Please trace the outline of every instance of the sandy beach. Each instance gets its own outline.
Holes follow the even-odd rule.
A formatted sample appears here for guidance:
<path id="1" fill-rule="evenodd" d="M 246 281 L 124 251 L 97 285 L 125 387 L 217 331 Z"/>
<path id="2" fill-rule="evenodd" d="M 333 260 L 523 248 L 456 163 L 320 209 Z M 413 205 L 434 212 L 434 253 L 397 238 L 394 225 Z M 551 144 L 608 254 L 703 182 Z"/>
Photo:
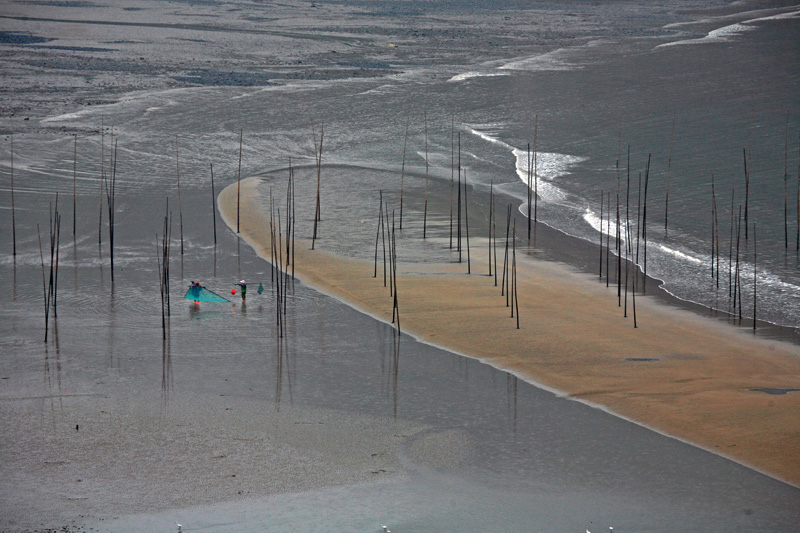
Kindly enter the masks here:
<path id="1" fill-rule="evenodd" d="M 732 459 L 790 483 L 800 486 L 800 420 L 796 415 L 800 400 L 797 393 L 773 394 L 752 390 L 800 388 L 800 350 L 794 346 L 757 337 L 747 331 L 642 297 L 636 299 L 638 328 L 633 329 L 632 302 L 624 319 L 613 290 L 563 264 L 533 259 L 518 251 L 519 330 L 492 279 L 483 274 L 467 275 L 465 263 L 398 265 L 398 293 L 403 333 L 517 373 L 526 379 Z M 374 278 L 372 262 L 335 256 L 318 244 L 313 252 L 308 241 L 297 241 L 296 274 L 303 281 L 379 319 L 391 321 L 392 302 L 381 276 Z M 269 259 L 269 217 L 258 191 L 258 178 L 241 182 L 240 235 L 262 258 Z M 237 186 L 233 183 L 220 194 L 218 204 L 226 223 L 236 231 Z M 473 238 L 472 262 L 484 265 L 487 258 Z"/>

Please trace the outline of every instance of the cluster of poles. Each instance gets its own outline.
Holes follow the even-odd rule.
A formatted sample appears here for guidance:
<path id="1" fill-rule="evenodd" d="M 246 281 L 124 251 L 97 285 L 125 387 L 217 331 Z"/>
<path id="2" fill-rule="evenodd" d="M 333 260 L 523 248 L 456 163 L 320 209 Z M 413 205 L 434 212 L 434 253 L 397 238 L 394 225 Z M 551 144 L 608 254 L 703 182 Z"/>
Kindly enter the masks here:
<path id="1" fill-rule="evenodd" d="M 291 161 L 290 160 L 285 205 L 285 226 L 282 222 L 280 207 L 275 207 L 275 200 L 270 189 L 270 244 L 271 282 L 276 298 L 276 318 L 277 334 L 279 338 L 283 338 L 286 330 L 287 295 L 295 280 L 295 190 L 294 173 Z M 284 226 L 286 232 L 284 237 Z"/>
<path id="2" fill-rule="evenodd" d="M 648 191 L 651 155 L 649 155 L 643 177 L 639 171 L 635 237 L 632 235 L 630 146 L 628 146 L 624 214 L 622 210 L 621 139 L 620 134 L 615 202 L 612 210 L 612 191 L 600 191 L 599 278 L 609 286 L 613 275 L 616 281 L 618 304 L 628 317 L 628 293 L 630 289 L 634 328 L 638 327 L 636 311 L 636 291 L 646 289 L 647 271 L 647 253 Z M 276 297 L 276 319 L 279 338 L 285 335 L 286 296 L 294 273 L 295 211 L 294 172 L 290 160 L 284 221 L 274 199 L 270 199 L 271 277 Z M 750 165 L 749 148 L 743 150 L 745 203 L 735 212 L 735 190 L 731 191 L 730 227 L 728 234 L 728 289 L 731 314 L 742 319 L 742 239 L 748 244 L 752 225 L 753 255 L 753 328 L 756 329 L 758 268 L 757 259 L 756 224 L 750 221 Z M 507 208 L 502 276 L 499 275 L 495 197 L 493 183 L 490 192 L 488 254 L 488 274 L 500 288 L 519 329 L 519 307 L 517 285 L 516 224 L 511 203 Z M 457 251 L 459 264 L 466 259 L 467 273 L 471 275 L 468 186 L 466 170 L 461 165 L 461 136 L 456 134 L 454 116 L 451 131 L 451 169 L 449 231 L 449 249 Z M 392 321 L 399 336 L 401 332 L 397 290 L 397 240 L 395 228 L 395 209 L 390 209 L 380 190 L 373 277 L 378 277 L 378 249 L 382 249 L 384 287 L 388 287 L 392 303 Z M 105 128 L 101 126 L 100 215 L 98 225 L 98 246 L 102 251 L 102 227 L 104 204 L 107 212 L 111 280 L 114 281 L 114 247 L 117 141 L 112 133 L 110 155 L 106 158 Z M 51 208 L 50 235 L 50 283 L 46 283 L 44 253 L 39 235 L 46 323 L 51 315 L 57 316 L 57 277 L 61 221 L 57 198 L 55 212 Z M 534 244 L 538 219 L 538 115 L 534 124 L 533 145 L 527 144 L 527 239 Z M 157 244 L 162 314 L 162 328 L 165 338 L 169 314 L 169 263 L 171 232 L 171 216 L 167 207 L 161 240 Z M 716 289 L 720 288 L 723 267 L 720 263 L 724 248 L 720 235 L 720 216 L 715 179 L 711 177 L 711 275 Z M 311 249 L 315 247 L 321 220 L 321 179 L 324 133 L 324 123 L 318 132 L 312 127 L 317 181 Z M 787 115 L 785 143 L 784 188 L 784 247 L 789 250 L 789 218 L 788 119 Z M 410 119 L 410 114 L 405 126 L 399 193 L 399 231 L 403 230 L 404 208 L 404 183 Z M 429 190 L 428 123 L 426 112 L 424 120 L 425 152 L 425 189 L 422 238 L 427 239 L 428 194 Z M 13 136 L 11 136 L 11 198 L 13 255 L 16 256 L 16 234 Z M 669 218 L 669 185 L 675 124 L 673 116 L 666 181 L 664 228 L 667 234 Z M 184 247 L 178 139 L 176 135 L 176 167 L 181 253 Z M 73 238 L 77 227 L 77 139 L 75 135 L 73 171 Z M 237 182 L 237 235 L 240 230 L 240 207 L 243 134 L 240 130 Z M 796 250 L 800 252 L 800 159 L 798 173 Z M 217 244 L 214 175 L 211 164 L 211 185 L 214 244 Z M 617 260 L 614 265 L 611 259 L 612 248 Z M 642 272 L 640 288 L 637 270 Z"/>

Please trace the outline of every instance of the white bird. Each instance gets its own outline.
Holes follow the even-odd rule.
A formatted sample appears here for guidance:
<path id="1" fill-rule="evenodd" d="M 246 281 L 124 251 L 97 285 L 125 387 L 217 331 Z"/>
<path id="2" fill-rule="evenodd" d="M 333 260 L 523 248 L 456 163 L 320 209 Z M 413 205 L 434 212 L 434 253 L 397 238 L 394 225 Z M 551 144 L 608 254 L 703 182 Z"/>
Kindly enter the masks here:
<path id="1" fill-rule="evenodd" d="M 182 531 L 182 526 L 181 524 L 176 522 L 177 528 L 178 528 L 178 532 L 181 533 Z"/>

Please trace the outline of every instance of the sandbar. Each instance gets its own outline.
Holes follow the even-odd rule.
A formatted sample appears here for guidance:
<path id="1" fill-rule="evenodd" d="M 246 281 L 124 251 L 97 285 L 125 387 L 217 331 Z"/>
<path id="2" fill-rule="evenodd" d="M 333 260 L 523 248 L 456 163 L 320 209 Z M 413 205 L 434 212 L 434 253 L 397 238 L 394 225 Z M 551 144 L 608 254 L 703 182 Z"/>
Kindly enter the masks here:
<path id="1" fill-rule="evenodd" d="M 464 263 L 398 265 L 398 298 L 403 335 L 410 334 L 421 340 L 486 362 L 571 398 L 589 403 L 653 429 L 716 453 L 800 487 L 800 393 L 772 394 L 753 389 L 780 390 L 800 387 L 800 348 L 788 343 L 761 338 L 743 329 L 664 304 L 651 297 L 637 297 L 637 328 L 633 324 L 631 307 L 625 319 L 616 299 L 616 291 L 564 264 L 518 253 L 519 330 L 499 289 L 487 274 L 467 274 Z M 373 277 L 373 262 L 334 255 L 322 249 L 311 250 L 310 240 L 296 241 L 295 274 L 300 280 L 381 320 L 392 321 L 392 300 L 381 276 Z M 224 188 L 218 199 L 219 210 L 228 226 L 253 248 L 263 259 L 270 260 L 270 244 L 268 204 L 258 193 L 259 178 L 250 178 Z M 471 256 L 476 263 L 488 257 L 476 247 Z"/>

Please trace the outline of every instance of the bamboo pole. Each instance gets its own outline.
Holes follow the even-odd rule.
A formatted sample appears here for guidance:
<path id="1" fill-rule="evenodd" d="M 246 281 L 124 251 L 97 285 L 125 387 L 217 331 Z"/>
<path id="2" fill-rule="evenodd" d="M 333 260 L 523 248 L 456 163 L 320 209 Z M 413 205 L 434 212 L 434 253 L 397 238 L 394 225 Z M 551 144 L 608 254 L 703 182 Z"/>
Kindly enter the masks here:
<path id="1" fill-rule="evenodd" d="M 241 171 L 242 154 L 243 140 L 243 131 L 244 130 L 240 129 L 240 145 L 238 161 L 237 182 L 237 235 L 240 231 L 240 193 Z"/>
<path id="2" fill-rule="evenodd" d="M 735 189 L 732 189 L 731 194 L 730 224 L 729 256 L 729 301 L 732 297 L 732 287 L 733 283 L 732 276 L 732 257 L 733 251 L 734 219 L 734 205 Z"/>
<path id="3" fill-rule="evenodd" d="M 429 171 L 428 148 L 428 135 L 427 112 L 425 112 L 424 117 L 425 143 L 425 198 L 424 207 L 423 230 L 423 239 L 426 239 L 428 198 L 429 180 Z"/>
<path id="4" fill-rule="evenodd" d="M 377 279 L 377 269 L 378 247 L 379 242 L 382 231 L 383 207 L 382 195 L 382 191 L 383 190 L 379 191 L 380 196 L 379 203 L 378 224 L 376 234 L 375 246 L 374 261 L 374 272 L 373 277 Z"/>
<path id="5" fill-rule="evenodd" d="M 498 279 L 497 270 L 497 242 L 496 219 L 496 209 L 494 206 L 494 196 L 492 199 L 492 218 L 491 225 L 492 229 L 493 251 L 494 259 L 493 263 L 494 277 L 494 285 L 496 288 Z"/>
<path id="6" fill-rule="evenodd" d="M 77 157 L 77 133 L 74 136 L 73 173 L 73 238 L 77 237 L 76 236 L 76 216 L 77 196 L 76 179 Z"/>
<path id="7" fill-rule="evenodd" d="M 399 231 L 402 231 L 403 227 L 404 183 L 405 164 L 406 160 L 406 154 L 408 134 L 410 123 L 410 113 L 408 113 L 407 120 L 404 137 L 403 154 L 402 158 L 401 173 L 400 203 Z"/>
<path id="8" fill-rule="evenodd" d="M 469 232 L 468 209 L 468 197 L 467 188 L 468 190 L 466 168 L 464 174 L 464 197 L 465 217 L 466 239 L 467 261 L 468 270 L 468 274 L 471 274 L 471 262 L 470 253 Z"/>
<path id="9" fill-rule="evenodd" d="M 296 222 L 295 183 L 294 170 L 290 160 L 291 194 L 292 229 L 292 240 L 291 257 L 292 279 L 293 288 L 294 288 L 295 278 L 295 261 L 296 239 Z"/>
<path id="10" fill-rule="evenodd" d="M 634 275 L 632 281 L 632 289 L 631 293 L 632 303 L 633 316 L 634 328 L 636 329 L 638 328 L 636 308 L 636 302 L 635 298 L 636 292 L 636 272 L 638 268 L 638 258 L 633 268 Z M 628 224 L 627 232 L 629 241 L 630 239 L 630 225 Z"/>
<path id="11" fill-rule="evenodd" d="M 749 208 L 749 198 L 750 176 L 750 159 L 749 140 L 748 143 L 748 150 L 743 150 L 744 154 L 745 182 L 746 187 L 745 192 L 745 208 L 744 212 L 745 234 L 745 240 L 748 240 Z"/>
<path id="12" fill-rule="evenodd" d="M 511 215 L 512 205 L 509 203 L 507 211 L 507 217 L 506 238 L 504 258 L 503 273 L 501 288 L 501 296 L 506 295 L 506 306 L 509 306 L 509 291 L 508 289 L 510 285 L 509 274 L 508 276 L 510 266 L 509 261 L 510 229 L 511 225 Z"/>
<path id="13" fill-rule="evenodd" d="M 785 134 L 785 157 L 784 180 L 784 230 L 785 250 L 788 250 L 788 130 L 789 116 L 787 112 Z"/>
<path id="14" fill-rule="evenodd" d="M 216 219 L 216 213 L 215 198 L 216 200 L 214 182 L 213 167 L 213 163 L 210 163 L 211 182 L 212 200 L 212 209 L 213 229 L 214 245 L 216 246 L 217 242 Z"/>
<path id="15" fill-rule="evenodd" d="M 13 256 L 16 256 L 16 235 L 15 212 L 14 180 L 13 150 L 13 133 L 10 136 L 10 142 L 11 180 L 11 195 L 12 217 L 12 242 Z"/>
<path id="16" fill-rule="evenodd" d="M 611 220 L 611 203 L 610 205 L 611 198 L 611 194 L 609 191 L 607 194 L 607 216 L 606 245 L 606 287 L 608 288 L 610 284 L 610 270 L 609 268 L 610 252 Z"/>
<path id="17" fill-rule="evenodd" d="M 757 254 L 756 231 L 756 225 L 754 222 L 753 226 L 754 236 L 753 246 L 754 244 L 754 277 L 753 300 L 753 330 L 755 331 L 757 327 Z"/>
<path id="18" fill-rule="evenodd" d="M 643 281 L 642 290 L 646 289 L 647 271 L 647 202 L 649 178 L 651 158 L 651 154 L 648 154 L 648 161 L 645 173 L 645 178 L 644 199 L 642 222 L 643 257 Z"/>
<path id="19" fill-rule="evenodd" d="M 517 272 L 516 249 L 516 240 L 515 236 L 516 226 L 516 217 L 514 223 L 514 233 L 512 257 L 513 290 L 512 299 L 512 316 L 514 316 L 514 309 L 516 306 L 516 329 L 520 329 L 519 322 L 519 308 L 518 295 Z"/>
<path id="20" fill-rule="evenodd" d="M 394 225 L 394 210 L 392 210 L 392 224 L 390 227 L 389 221 L 388 202 L 384 211 L 386 233 L 389 246 L 389 282 L 390 296 L 394 295 L 393 294 L 394 288 L 394 274 L 392 264 L 393 259 L 392 252 L 392 245 L 393 247 L 391 229 Z"/>
<path id="21" fill-rule="evenodd" d="M 528 142 L 527 149 L 526 165 L 527 213 L 527 235 L 528 245 L 530 245 L 531 236 L 532 216 L 532 191 L 533 187 L 532 178 L 532 171 L 531 144 Z"/>
<path id="22" fill-rule="evenodd" d="M 604 192 L 601 188 L 600 224 L 600 232 L 599 230 L 600 238 L 600 248 L 599 275 L 599 279 L 602 280 L 603 254 L 603 233 L 604 211 Z"/>
<path id="23" fill-rule="evenodd" d="M 621 276 L 621 264 L 622 256 L 621 243 L 620 208 L 621 165 L 621 130 L 619 134 L 618 145 L 617 172 L 617 190 L 616 213 L 616 241 L 615 245 L 618 259 L 617 262 L 617 279 L 618 307 L 622 306 L 621 297 L 622 299 Z"/>
<path id="24" fill-rule="evenodd" d="M 631 249 L 629 236 L 626 229 L 625 248 L 625 279 L 624 302 L 624 317 L 627 317 L 628 284 L 630 255 Z M 625 227 L 629 226 L 630 183 L 630 145 L 627 146 L 627 175 L 626 198 L 626 204 Z"/>
<path id="25" fill-rule="evenodd" d="M 182 202 L 181 195 L 180 178 L 179 155 L 179 150 L 178 137 L 176 134 L 175 138 L 176 146 L 176 166 L 177 186 L 178 192 L 179 214 L 180 237 L 181 247 L 181 255 L 185 254 L 184 253 L 183 222 L 182 217 Z M 237 222 L 238 220 L 238 212 L 237 214 Z M 237 233 L 238 231 L 238 225 L 237 227 Z"/>
<path id="26" fill-rule="evenodd" d="M 737 297 L 738 297 L 739 307 L 739 318 L 741 321 L 741 310 L 742 306 L 741 299 L 740 266 L 740 252 L 739 254 L 740 247 L 741 225 L 741 205 L 739 211 L 740 211 L 737 224 L 736 262 L 734 286 L 734 312 L 736 308 Z"/>
<path id="27" fill-rule="evenodd" d="M 716 246 L 715 250 L 712 247 L 712 261 L 715 254 L 716 258 L 716 288 L 719 289 L 719 232 L 718 211 L 715 188 L 714 177 L 712 172 L 712 205 L 713 215 L 712 228 L 713 230 L 712 241 Z M 713 273 L 713 266 L 712 271 Z"/>
<path id="28" fill-rule="evenodd" d="M 533 157 L 534 171 L 534 195 L 533 193 L 534 201 L 534 246 L 536 239 L 536 232 L 538 224 L 538 113 L 535 118 L 534 139 Z"/>
<path id="29" fill-rule="evenodd" d="M 457 168 L 458 176 L 457 209 L 457 248 L 459 256 L 458 262 L 461 263 L 462 261 L 461 215 L 461 204 L 462 206 L 461 197 L 461 145 L 460 132 L 458 135 L 458 170 Z"/>
<path id="30" fill-rule="evenodd" d="M 670 177 L 673 148 L 674 134 L 675 127 L 676 109 L 674 109 L 669 146 L 668 166 L 667 170 L 666 185 L 665 208 L 665 221 L 664 228 L 666 237 L 668 231 L 669 209 L 669 193 Z"/>
<path id="31" fill-rule="evenodd" d="M 101 169 L 99 187 L 100 192 L 99 199 L 100 197 L 98 227 L 98 249 L 101 250 L 102 238 L 102 224 L 103 202 L 103 189 L 105 178 L 104 145 L 105 147 L 104 138 L 104 118 L 101 116 Z"/>
<path id="32" fill-rule="evenodd" d="M 490 198 L 489 213 L 489 217 L 488 254 L 488 274 L 490 278 L 492 275 L 492 234 L 493 228 L 492 226 L 494 213 L 493 212 L 494 203 L 493 186 L 493 178 L 490 182 Z"/>
<path id="33" fill-rule="evenodd" d="M 467 182 L 467 175 L 465 169 L 464 174 L 464 198 L 465 218 L 466 240 L 467 262 L 468 270 L 468 274 L 471 274 L 471 264 L 470 254 L 469 233 L 468 210 L 468 195 L 467 191 L 468 187 Z"/>
<path id="34" fill-rule="evenodd" d="M 313 230 L 312 243 L 312 251 L 314 248 L 318 233 L 318 224 L 321 220 L 321 165 L 323 149 L 324 133 L 324 121 L 321 126 L 319 145 L 317 145 L 316 134 L 312 125 L 312 132 L 314 140 L 316 165 L 317 169 L 317 184 L 316 201 Z"/>
<path id="35" fill-rule="evenodd" d="M 451 132 L 451 176 L 450 199 L 450 233 L 449 248 L 452 249 L 453 245 L 453 198 L 454 178 L 455 158 L 455 146 L 454 141 L 455 137 L 454 128 L 454 115 L 452 115 Z"/>

